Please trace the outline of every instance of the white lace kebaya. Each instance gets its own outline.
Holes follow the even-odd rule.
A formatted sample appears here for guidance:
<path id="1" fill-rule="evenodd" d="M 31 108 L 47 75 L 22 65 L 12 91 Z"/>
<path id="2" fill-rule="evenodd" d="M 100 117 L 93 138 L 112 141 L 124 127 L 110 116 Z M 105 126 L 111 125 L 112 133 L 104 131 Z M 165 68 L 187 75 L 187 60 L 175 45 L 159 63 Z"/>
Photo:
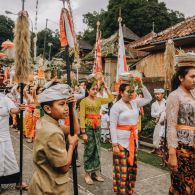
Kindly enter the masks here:
<path id="1" fill-rule="evenodd" d="M 195 96 L 193 100 L 191 97 L 189 97 L 179 86 L 179 88 L 171 93 L 170 94 L 167 100 L 166 112 L 167 118 L 167 135 L 168 147 L 178 148 L 178 142 L 191 146 L 195 143 L 195 131 L 185 129 L 179 130 L 175 127 L 178 125 L 183 125 L 190 126 L 195 128 Z M 192 92 L 192 96 L 194 95 Z"/>

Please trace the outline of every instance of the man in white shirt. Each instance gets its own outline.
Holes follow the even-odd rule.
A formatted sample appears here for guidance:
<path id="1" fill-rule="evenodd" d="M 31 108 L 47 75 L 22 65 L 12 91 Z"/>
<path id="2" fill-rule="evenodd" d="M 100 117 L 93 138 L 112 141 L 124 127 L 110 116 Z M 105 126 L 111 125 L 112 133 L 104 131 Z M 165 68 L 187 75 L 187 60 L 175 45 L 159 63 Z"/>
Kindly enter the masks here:
<path id="1" fill-rule="evenodd" d="M 161 138 L 162 137 L 164 136 L 165 128 L 165 118 L 166 100 L 164 98 L 164 89 L 160 88 L 161 89 L 154 89 L 154 93 L 156 101 L 152 104 L 151 111 L 151 115 L 154 119 L 156 124 L 153 135 L 153 144 L 155 148 L 156 149 L 152 152 L 155 153 L 158 151 Z"/>
<path id="2" fill-rule="evenodd" d="M 110 121 L 108 113 L 108 109 L 107 109 L 104 107 L 102 107 L 101 122 L 101 139 L 103 143 L 104 143 L 109 140 L 110 140 L 110 136 L 109 123 Z"/>

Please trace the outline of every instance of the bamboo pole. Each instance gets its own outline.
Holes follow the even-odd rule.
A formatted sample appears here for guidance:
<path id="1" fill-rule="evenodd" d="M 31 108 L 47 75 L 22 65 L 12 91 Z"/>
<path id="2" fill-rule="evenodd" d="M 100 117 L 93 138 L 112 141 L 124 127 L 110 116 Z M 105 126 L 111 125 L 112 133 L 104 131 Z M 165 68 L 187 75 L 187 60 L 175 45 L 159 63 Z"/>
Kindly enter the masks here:
<path id="1" fill-rule="evenodd" d="M 78 187 L 77 176 L 76 159 L 76 150 L 73 151 L 72 162 L 72 167 L 73 179 L 73 183 L 74 195 L 78 195 Z M 71 79 L 70 75 L 71 69 L 70 65 L 69 50 L 69 46 L 67 46 L 69 45 L 65 46 L 65 57 L 67 72 L 67 81 L 69 86 L 71 86 Z M 74 123 L 73 114 L 72 109 L 73 111 L 73 106 L 71 102 L 69 105 L 69 110 L 70 126 L 70 133 L 73 137 L 74 133 Z M 65 1 L 67 0 L 61 0 L 63 3 L 63 8 L 65 8 Z"/>
<path id="2" fill-rule="evenodd" d="M 23 176 L 23 110 L 21 110 L 20 113 L 20 185 L 22 186 Z M 20 86 L 21 90 L 20 91 L 20 103 L 23 104 L 23 95 L 24 87 L 24 83 L 21 83 Z M 22 187 L 20 189 L 20 195 L 22 195 Z"/>
<path id="3" fill-rule="evenodd" d="M 76 150 L 73 151 L 72 161 L 72 165 L 73 179 L 73 183 L 74 195 L 78 195 L 78 187 L 77 176 L 76 159 Z M 66 46 L 65 49 L 65 58 L 67 70 L 67 81 L 69 86 L 71 86 L 71 79 L 70 74 L 71 70 L 70 66 L 69 51 L 69 46 Z M 72 114 L 73 107 L 72 103 L 69 103 L 69 110 L 70 126 L 70 133 L 73 137 L 74 133 L 74 125 L 73 112 Z"/>
<path id="4" fill-rule="evenodd" d="M 70 14 L 73 27 L 74 37 L 74 46 L 75 44 L 74 50 L 75 54 L 76 62 L 75 61 L 74 59 L 74 63 L 76 63 L 76 72 L 77 76 L 76 75 L 77 79 L 77 82 L 79 82 L 79 70 L 78 70 L 80 66 L 80 55 L 79 57 L 80 51 L 79 46 L 75 30 L 73 15 L 72 9 L 71 6 L 70 0 L 66 0 L 68 5 L 68 7 Z"/>
<path id="5" fill-rule="evenodd" d="M 24 84 L 28 79 L 28 78 L 30 71 L 29 63 L 30 51 L 30 36 L 29 29 L 28 14 L 25 10 L 24 12 L 25 4 L 25 0 L 22 0 L 22 10 L 19 14 L 18 17 L 15 28 L 16 27 L 14 39 L 15 45 L 15 77 L 20 86 L 20 104 L 23 104 L 23 98 Z M 20 164 L 19 162 L 20 169 L 20 176 L 19 180 L 20 190 L 20 195 L 22 195 L 22 191 L 23 171 L 23 111 L 20 111 L 20 123 L 19 121 L 20 127 Z"/>
<path id="6" fill-rule="evenodd" d="M 22 187 L 23 178 L 23 110 L 21 110 L 20 115 L 20 184 Z M 24 87 L 24 83 L 21 82 L 20 87 L 21 87 L 20 94 L 20 103 L 23 104 L 23 95 Z M 24 8 L 25 0 L 22 0 L 22 11 L 24 11 Z M 22 188 L 21 186 L 20 189 L 20 195 L 22 195 Z"/>

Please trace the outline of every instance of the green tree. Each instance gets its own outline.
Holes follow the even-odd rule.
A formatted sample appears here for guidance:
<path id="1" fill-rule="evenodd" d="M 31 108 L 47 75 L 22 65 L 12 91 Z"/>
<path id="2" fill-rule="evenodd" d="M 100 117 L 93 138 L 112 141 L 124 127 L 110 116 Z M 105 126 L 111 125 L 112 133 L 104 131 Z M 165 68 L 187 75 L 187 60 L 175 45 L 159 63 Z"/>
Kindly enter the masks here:
<path id="1" fill-rule="evenodd" d="M 97 15 L 101 23 L 101 27 L 102 37 L 106 38 L 110 36 L 118 30 L 118 21 L 119 11 L 121 8 L 121 15 L 123 19 L 122 23 L 124 24 L 139 36 L 143 36 L 152 31 L 153 21 L 155 25 L 155 32 L 159 32 L 170 26 L 171 26 L 183 20 L 184 20 L 184 15 L 178 11 L 174 11 L 167 8 L 165 3 L 161 2 L 158 2 L 158 0 L 109 0 L 108 9 L 107 11 L 102 10 L 99 14 L 96 12 L 84 14 L 84 23 L 87 24 L 88 28 L 84 33 L 84 39 L 88 39 L 91 43 L 95 43 L 95 35 Z"/>
<path id="2" fill-rule="evenodd" d="M 59 32 L 57 29 L 55 32 L 49 29 L 46 30 L 48 31 L 43 30 L 39 32 L 38 31 L 37 38 L 37 55 L 43 54 L 44 46 L 44 40 L 46 35 L 46 40 L 45 57 L 48 58 L 49 56 L 49 49 L 50 49 L 48 45 L 48 43 L 52 43 L 53 44 L 51 48 L 51 58 L 57 53 L 60 51 L 60 43 L 59 36 Z"/>
<path id="3" fill-rule="evenodd" d="M 7 39 L 11 39 L 9 40 L 13 41 L 14 33 L 13 34 L 14 25 L 14 21 L 13 21 L 9 18 L 3 15 L 0 15 L 0 44 L 1 46 L 2 42 L 6 41 Z"/>
<path id="4" fill-rule="evenodd" d="M 101 20 L 100 21 L 104 18 L 102 18 L 103 14 L 105 11 L 103 10 L 102 9 L 100 13 L 99 13 L 95 11 L 92 13 L 88 12 L 86 15 L 85 13 L 83 21 L 86 25 L 87 23 L 88 29 L 84 31 L 83 35 L 83 39 L 89 41 L 89 43 L 93 45 L 95 41 L 96 37 L 96 26 L 97 20 Z M 101 26 L 100 27 L 101 29 Z"/>

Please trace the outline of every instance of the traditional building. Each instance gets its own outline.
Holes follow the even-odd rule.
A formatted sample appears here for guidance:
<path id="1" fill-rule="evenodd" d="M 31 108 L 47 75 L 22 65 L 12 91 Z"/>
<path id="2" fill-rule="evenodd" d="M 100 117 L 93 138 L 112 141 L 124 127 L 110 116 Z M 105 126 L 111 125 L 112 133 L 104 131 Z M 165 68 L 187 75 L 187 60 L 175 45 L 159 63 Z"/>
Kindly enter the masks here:
<path id="1" fill-rule="evenodd" d="M 103 72 L 105 76 L 106 81 L 109 87 L 113 88 L 114 87 L 114 83 L 116 80 L 117 61 L 118 55 L 118 32 L 117 32 L 113 34 L 113 35 L 106 39 L 102 39 L 101 42 L 101 48 Z M 130 69 L 137 62 L 142 58 L 146 56 L 147 54 L 146 52 L 138 51 L 129 47 L 128 48 L 128 44 L 139 39 L 137 35 L 124 25 L 122 26 L 123 30 L 124 42 L 126 46 L 126 50 L 127 64 Z M 92 73 L 92 71 L 94 63 L 95 49 L 94 47 L 93 49 L 89 54 L 85 56 L 82 60 L 85 65 L 83 68 L 84 69 L 89 66 Z"/>
<path id="2" fill-rule="evenodd" d="M 86 40 L 82 40 L 82 39 L 78 41 L 80 53 L 80 58 L 81 58 L 85 57 L 88 53 L 92 51 L 93 47 L 94 46 L 91 46 Z"/>
<path id="3" fill-rule="evenodd" d="M 186 51 L 195 51 L 195 16 L 190 18 L 189 18 L 175 25 L 168 28 L 161 32 L 156 34 L 152 32 L 145 36 L 129 44 L 128 46 L 139 51 L 142 51 L 150 53 L 144 58 L 136 64 L 136 69 L 141 72 L 142 72 L 145 77 L 150 78 L 159 78 L 156 80 L 164 80 L 165 75 L 164 60 L 164 56 L 165 48 L 167 40 L 172 39 L 174 42 L 176 49 L 182 49 Z"/>

